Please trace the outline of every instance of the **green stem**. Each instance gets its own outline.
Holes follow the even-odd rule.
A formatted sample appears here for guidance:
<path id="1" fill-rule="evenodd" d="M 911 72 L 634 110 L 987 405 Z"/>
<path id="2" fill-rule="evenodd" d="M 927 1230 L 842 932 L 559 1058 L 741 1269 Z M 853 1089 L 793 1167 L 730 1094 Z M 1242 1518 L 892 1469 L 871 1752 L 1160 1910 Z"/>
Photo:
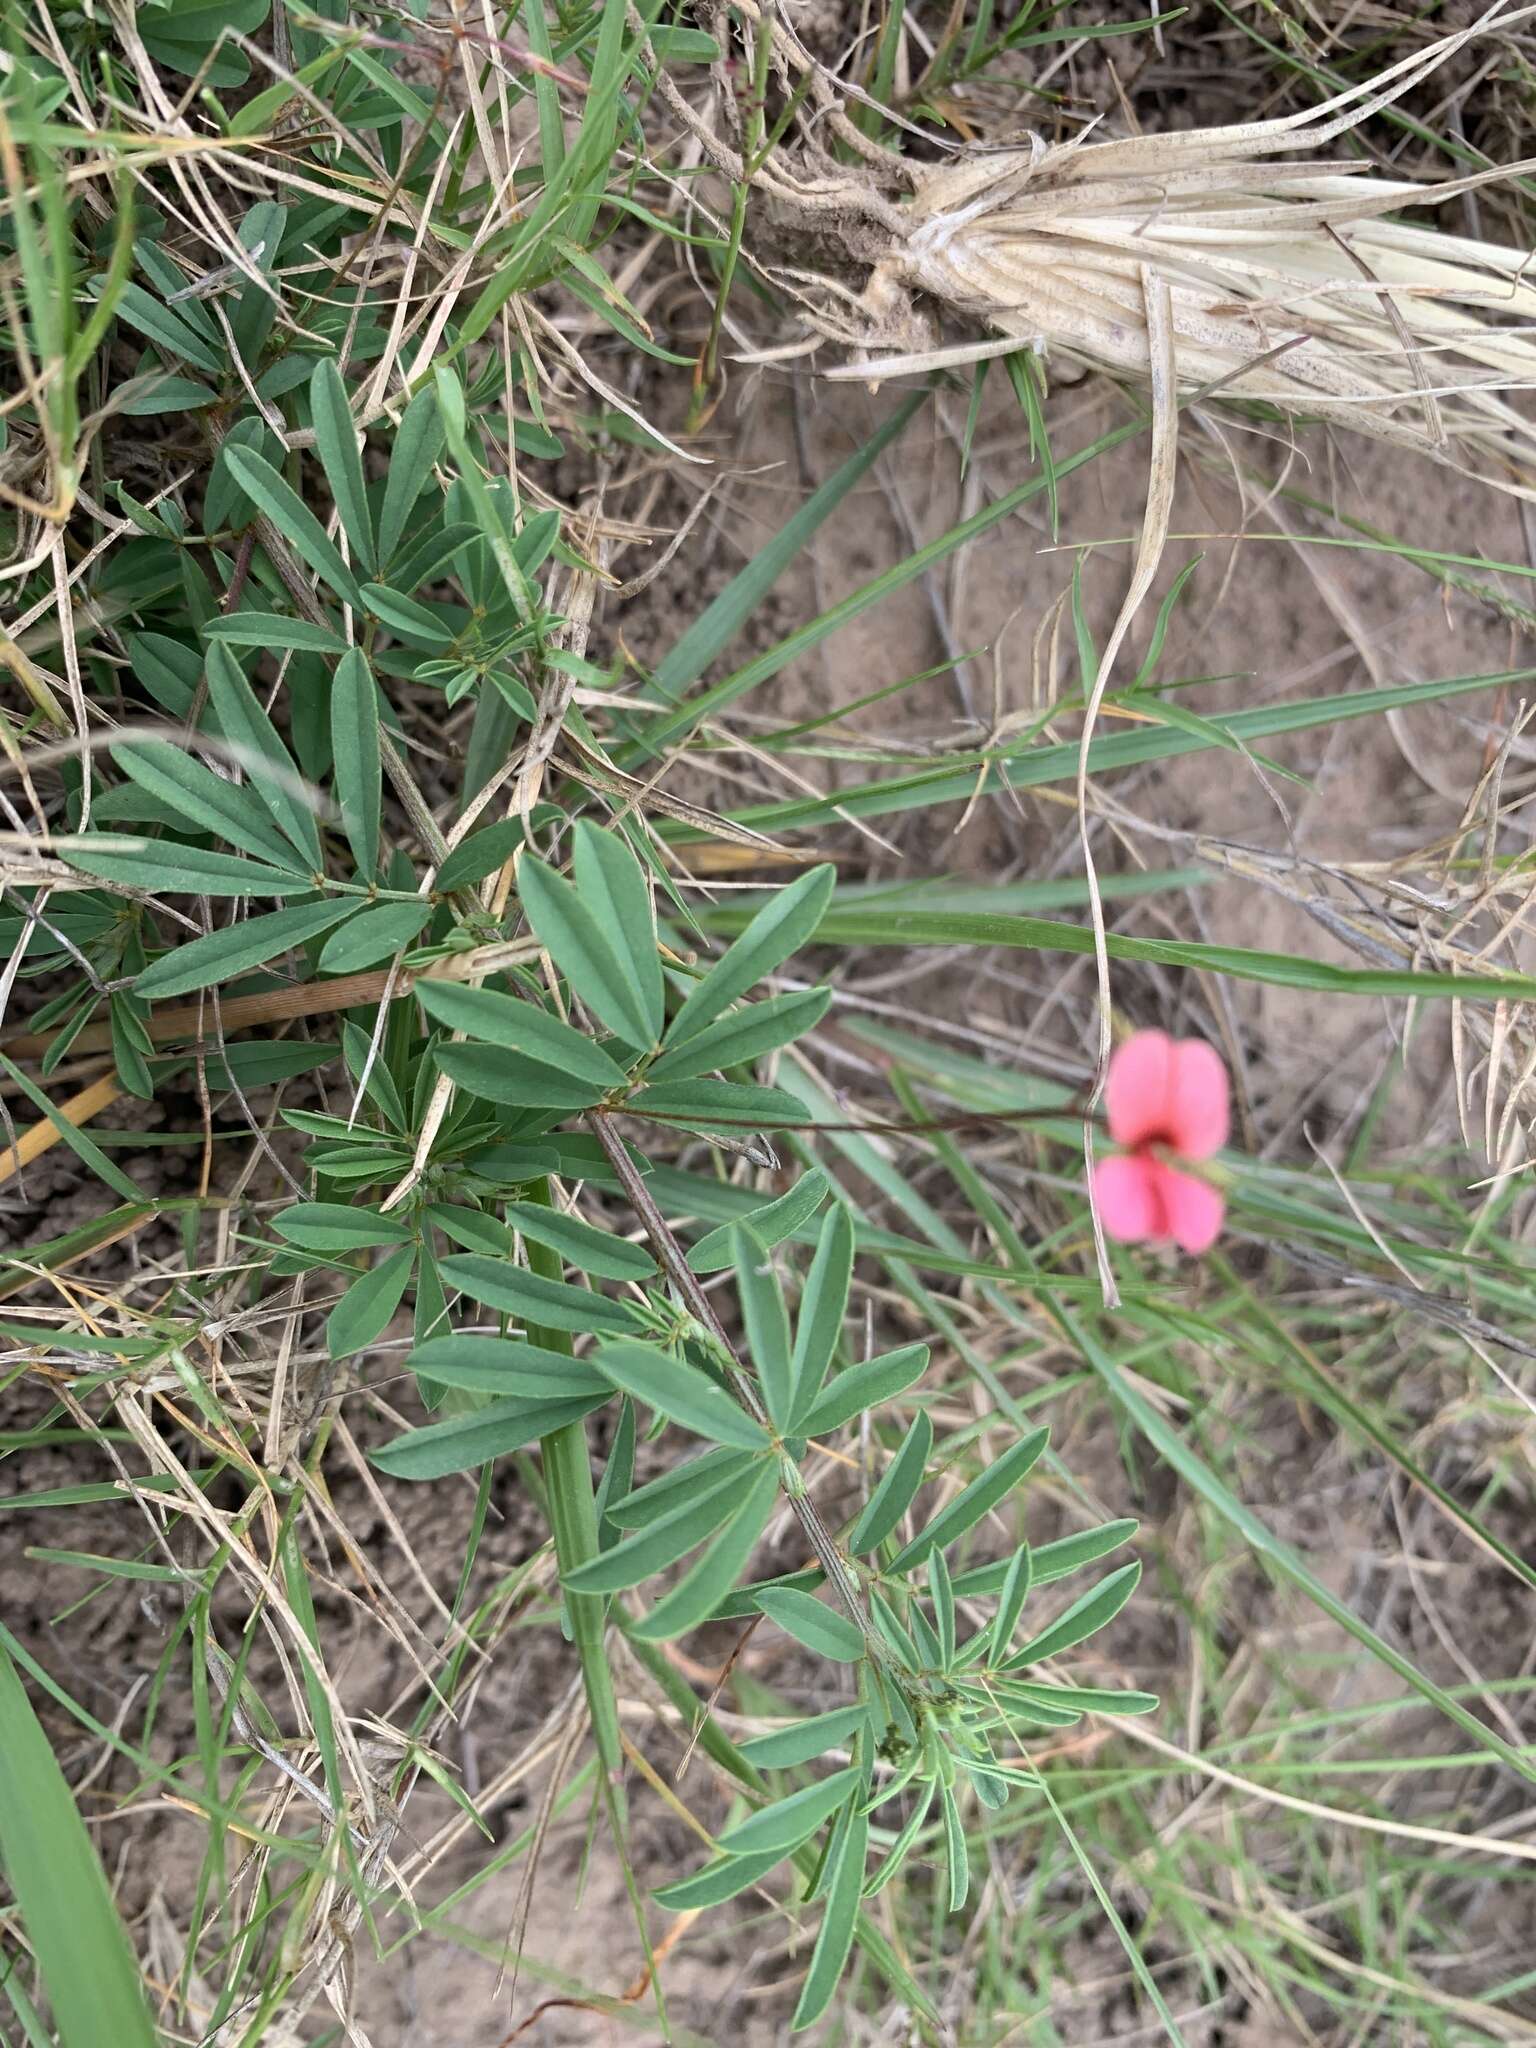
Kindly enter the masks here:
<path id="1" fill-rule="evenodd" d="M 577 1648 L 609 1821 L 633 1912 L 664 2037 L 670 2038 L 660 1978 L 647 1927 L 645 1905 L 627 1848 L 629 1829 L 622 1734 L 606 1644 L 607 1597 L 574 1592 L 567 1587 L 564 1594 L 572 1637 Z M 562 1579 L 599 1554 L 597 1512 L 584 1422 L 573 1422 L 540 1439 L 550 1522 Z M 524 1238 L 530 1271 L 558 1281 L 564 1277 L 558 1253 Z M 573 1345 L 569 1333 L 528 1325 L 528 1341 L 553 1351 L 572 1353 Z M 547 1179 L 528 1188 L 528 1200 L 554 1208 Z"/>
<path id="2" fill-rule="evenodd" d="M 598 1555 L 598 1527 L 589 1453 L 584 1424 L 576 1420 L 539 1440 L 547 1491 L 549 1516 L 562 1579 Z M 606 1650 L 607 1596 L 565 1591 L 564 1596 L 580 1663 L 595 1742 L 603 1772 L 607 1799 L 617 1827 L 626 1821 L 622 1743 L 618 1710 Z M 524 1239 L 531 1271 L 559 1281 L 564 1273 L 557 1253 Z M 572 1339 L 568 1332 L 529 1327 L 529 1341 L 548 1350 L 572 1353 Z M 529 1191 L 529 1200 L 553 1207 L 547 1181 L 539 1181 Z"/>
<path id="3" fill-rule="evenodd" d="M 771 1433 L 772 1423 L 752 1377 L 740 1361 L 711 1300 L 690 1267 L 677 1241 L 606 1114 L 595 1110 L 586 1117 L 647 1234 L 666 1275 L 684 1306 L 712 1340 L 738 1400 L 749 1415 Z M 866 1610 L 857 1576 L 826 1527 L 793 1463 L 780 1448 L 782 1464 L 796 1471 L 796 1482 L 785 1488 L 787 1502 L 833 1592 L 862 1633 L 869 1656 L 878 1666 L 890 1668 L 890 1652 Z"/>

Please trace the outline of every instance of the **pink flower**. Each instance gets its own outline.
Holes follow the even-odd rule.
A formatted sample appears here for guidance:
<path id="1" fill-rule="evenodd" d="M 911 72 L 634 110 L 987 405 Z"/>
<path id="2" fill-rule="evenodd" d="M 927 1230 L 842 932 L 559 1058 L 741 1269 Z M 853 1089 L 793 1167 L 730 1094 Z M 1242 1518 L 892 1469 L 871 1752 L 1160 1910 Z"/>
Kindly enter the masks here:
<path id="1" fill-rule="evenodd" d="M 1190 1161 L 1207 1160 L 1225 1144 L 1229 1127 L 1229 1087 L 1225 1066 L 1213 1047 L 1200 1040 L 1175 1041 L 1159 1030 L 1133 1033 L 1113 1054 L 1108 1071 L 1106 1097 L 1110 1137 L 1126 1151 L 1092 1163 L 1093 1188 L 1103 1226 L 1108 1236 L 1123 1242 L 1175 1243 L 1191 1255 L 1207 1251 L 1220 1231 L 1224 1212 L 1224 1196 L 1205 1180 L 1177 1170 L 1162 1154 Z"/>

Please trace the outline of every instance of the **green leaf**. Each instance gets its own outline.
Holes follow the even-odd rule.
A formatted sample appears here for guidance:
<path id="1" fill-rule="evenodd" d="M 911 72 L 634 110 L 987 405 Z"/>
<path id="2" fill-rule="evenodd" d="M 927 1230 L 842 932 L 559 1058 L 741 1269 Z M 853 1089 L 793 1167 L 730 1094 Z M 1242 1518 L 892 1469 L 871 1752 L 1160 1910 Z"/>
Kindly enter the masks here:
<path id="1" fill-rule="evenodd" d="M 1156 1695 L 1140 1691 L 1034 1683 L 1014 1679 L 1009 1681 L 1009 1693 L 1043 1705 L 1077 1713 L 1092 1712 L 1116 1713 L 1135 1716 L 1155 1711 L 1161 1703 Z"/>
<path id="2" fill-rule="evenodd" d="M 654 1080 L 678 1081 L 714 1070 L 740 1065 L 802 1036 L 818 1023 L 832 1001 L 832 989 L 820 988 L 783 995 L 732 1011 L 683 1044 L 661 1055 L 647 1071 Z"/>
<path id="3" fill-rule="evenodd" d="M 409 1480 L 431 1480 L 478 1466 L 581 1419 L 601 1403 L 598 1397 L 589 1395 L 554 1401 L 528 1401 L 517 1397 L 494 1403 L 470 1413 L 404 1433 L 390 1444 L 370 1453 L 370 1462 L 388 1475 Z"/>
<path id="4" fill-rule="evenodd" d="M 461 1390 L 529 1401 L 563 1400 L 591 1396 L 600 1401 L 608 1398 L 611 1390 L 606 1379 L 587 1361 L 525 1341 L 474 1334 L 457 1334 L 431 1338 L 414 1346 L 408 1364 L 422 1378 Z"/>
<path id="5" fill-rule="evenodd" d="M 378 869 L 381 807 L 381 753 L 377 688 L 369 664 L 360 650 L 351 648 L 338 665 L 333 678 L 331 698 L 331 730 L 336 794 L 346 836 L 363 879 L 372 882 Z"/>
<path id="6" fill-rule="evenodd" d="M 596 1104 L 604 1091 L 592 1083 L 561 1070 L 487 1045 L 440 1043 L 433 1048 L 433 1059 L 440 1070 L 477 1099 L 518 1108 L 583 1109 Z"/>
<path id="7" fill-rule="evenodd" d="M 658 26 L 650 31 L 651 46 L 658 58 L 668 64 L 714 62 L 720 55 L 719 45 L 715 38 L 702 31 L 683 27 Z"/>
<path id="8" fill-rule="evenodd" d="M 624 1496 L 633 1483 L 634 1456 L 637 1433 L 636 1412 L 633 1404 L 625 1399 L 620 1402 L 619 1418 L 612 1432 L 602 1477 L 595 1498 L 599 1548 L 610 1547 L 619 1540 L 619 1529 L 609 1513 L 610 1504 Z"/>
<path id="9" fill-rule="evenodd" d="M 812 869 L 764 903 L 728 949 L 689 994 L 666 1032 L 666 1049 L 680 1047 L 701 1032 L 753 986 L 777 968 L 815 933 L 829 904 L 836 877 L 835 868 L 827 865 Z"/>
<path id="10" fill-rule="evenodd" d="M 431 385 L 420 390 L 406 407 L 393 441 L 378 526 L 378 560 L 387 565 L 393 561 L 411 514 L 431 479 L 431 470 L 443 443 L 443 427 Z"/>
<path id="11" fill-rule="evenodd" d="M 327 1345 L 332 1358 L 342 1358 L 368 1346 L 382 1334 L 398 1308 L 411 1275 L 417 1255 L 415 1244 L 406 1244 L 352 1283 L 331 1312 L 326 1325 Z"/>
<path id="12" fill-rule="evenodd" d="M 422 1212 L 424 1221 L 444 1231 L 463 1250 L 510 1257 L 514 1249 L 514 1232 L 490 1211 L 473 1207 L 466 1203 L 427 1203 Z"/>
<path id="13" fill-rule="evenodd" d="M 1139 1561 L 1133 1561 L 1119 1568 L 1076 1600 L 1060 1618 L 1008 1659 L 1006 1670 L 1017 1671 L 1073 1647 L 1107 1625 L 1116 1616 L 1134 1592 L 1142 1571 Z"/>
<path id="14" fill-rule="evenodd" d="M 413 547 L 390 567 L 391 587 L 397 590 L 412 591 L 434 584 L 456 569 L 460 557 L 467 546 L 479 537 L 473 525 L 460 521 L 444 526 L 430 520 Z"/>
<path id="15" fill-rule="evenodd" d="M 132 781 L 170 805 L 183 822 L 203 828 L 262 861 L 286 869 L 293 868 L 293 850 L 273 825 L 269 813 L 255 794 L 216 775 L 195 756 L 161 739 L 143 739 L 113 746 L 112 759 Z"/>
<path id="16" fill-rule="evenodd" d="M 561 514 L 557 508 L 550 507 L 528 515 L 516 536 L 512 551 L 524 576 L 531 579 L 553 551 L 559 535 Z"/>
<path id="17" fill-rule="evenodd" d="M 67 1783 L 4 1644 L 0 1642 L 0 1851 L 26 1943 L 35 1957 L 62 2048 L 156 2048 L 157 2033 L 151 2023 L 140 1975 L 106 1880 Z"/>
<path id="18" fill-rule="evenodd" d="M 733 1514 L 739 1501 L 739 1484 L 735 1474 L 728 1473 L 707 1490 L 682 1502 L 678 1507 L 618 1541 L 600 1555 L 564 1577 L 564 1583 L 576 1592 L 609 1593 L 632 1587 L 663 1570 L 703 1542 Z"/>
<path id="19" fill-rule="evenodd" d="M 892 1844 L 876 1876 L 865 1886 L 865 1897 L 874 1897 L 888 1885 L 901 1869 L 923 1829 L 937 1788 L 935 1781 L 931 1780 L 920 1788 L 919 1796 L 911 1814 Z"/>
<path id="20" fill-rule="evenodd" d="M 930 1593 L 935 1615 L 935 1629 L 939 1643 L 938 1669 L 949 1671 L 954 1661 L 956 1645 L 956 1616 L 952 1583 L 942 1551 L 936 1549 L 928 1555 L 928 1570 Z"/>
<path id="21" fill-rule="evenodd" d="M 54 842 L 64 861 L 81 871 L 157 894 L 182 893 L 226 897 L 254 895 L 279 896 L 312 892 L 315 883 L 312 876 L 166 840 L 119 840 L 111 850 L 96 850 L 89 835 Z"/>
<path id="22" fill-rule="evenodd" d="M 742 1585 L 725 1598 L 712 1612 L 712 1620 L 741 1619 L 758 1614 L 757 1597 L 764 1588 L 786 1586 L 794 1590 L 812 1591 L 825 1583 L 825 1575 L 819 1566 L 811 1566 L 796 1572 L 778 1575 L 772 1578 Z"/>
<path id="23" fill-rule="evenodd" d="M 733 1231 L 738 1227 L 749 1229 L 763 1246 L 770 1249 L 797 1232 L 812 1216 L 827 1194 L 829 1183 L 824 1175 L 815 1170 L 804 1175 L 785 1195 L 740 1217 L 736 1224 L 726 1223 L 702 1236 L 688 1253 L 688 1266 L 697 1273 L 719 1271 L 733 1262 Z"/>
<path id="24" fill-rule="evenodd" d="M 807 1119 L 803 1103 L 783 1089 L 698 1078 L 683 1082 L 665 1082 L 638 1090 L 626 1105 L 632 1113 L 692 1129 L 742 1134 L 804 1125 Z"/>
<path id="25" fill-rule="evenodd" d="M 355 908 L 355 898 L 293 906 L 247 919 L 175 948 L 145 969 L 133 983 L 135 993 L 148 998 L 165 998 L 194 991 L 253 971 L 333 926 Z"/>
<path id="26" fill-rule="evenodd" d="M 988 1698 L 1008 1711 L 1010 1718 L 1022 1718 L 1044 1728 L 1072 1727 L 1080 1723 L 1081 1715 L 1073 1709 L 1065 1709 L 1042 1698 L 1043 1688 L 1005 1678 L 994 1672 L 987 1677 Z"/>
<path id="27" fill-rule="evenodd" d="M 1005 1498 L 1029 1471 L 1045 1447 L 1049 1433 L 1043 1426 L 1017 1441 L 954 1498 L 894 1559 L 889 1568 L 892 1574 L 905 1571 L 924 1561 L 933 1549 L 947 1547 Z"/>
<path id="28" fill-rule="evenodd" d="M 401 1134 L 408 1128 L 410 1120 L 402 1102 L 387 1060 L 377 1056 L 378 1049 L 372 1035 L 349 1017 L 342 1020 L 343 1053 L 347 1070 L 366 1098 L 379 1109 L 392 1132 Z"/>
<path id="29" fill-rule="evenodd" d="M 210 375 L 221 376 L 226 367 L 212 347 L 175 309 L 164 305 L 137 283 L 129 282 L 124 287 L 116 307 L 116 314 L 167 353 L 184 359 Z"/>
<path id="30" fill-rule="evenodd" d="M 719 1837 L 719 1848 L 731 1855 L 755 1855 L 774 1851 L 782 1857 L 801 1845 L 860 1790 L 863 1775 L 860 1765 L 851 1765 L 791 1793 L 745 1818 Z"/>
<path id="31" fill-rule="evenodd" d="M 647 1026 L 646 1047 L 659 1040 L 664 1020 L 664 987 L 657 947 L 651 893 L 636 855 L 620 832 L 604 830 L 580 819 L 574 829 L 573 870 L 576 890 L 583 904 L 593 913 L 599 927 L 613 938 Z"/>
<path id="32" fill-rule="evenodd" d="M 958 1912 L 963 1907 L 969 1888 L 968 1852 L 963 1824 L 953 1792 L 949 1786 L 941 1784 L 940 1795 L 945 1831 L 949 1881 L 948 1905 L 951 1913 Z"/>
<path id="33" fill-rule="evenodd" d="M 1000 1767 L 977 1760 L 964 1762 L 963 1770 L 983 1806 L 994 1812 L 1002 1810 L 1006 1806 L 1014 1781 Z"/>
<path id="34" fill-rule="evenodd" d="M 462 1031 L 472 1038 L 512 1051 L 595 1087 L 599 1095 L 625 1086 L 625 1071 L 587 1036 L 532 1003 L 484 989 L 476 989 L 444 980 L 424 979 L 416 984 L 414 993 L 429 1016 L 451 1029 Z"/>
<path id="35" fill-rule="evenodd" d="M 525 1236 L 558 1252 L 565 1261 L 595 1275 L 616 1280 L 646 1280 L 654 1277 L 657 1263 L 646 1248 L 592 1226 L 568 1213 L 525 1201 L 514 1201 L 504 1204 L 505 1219 Z"/>
<path id="36" fill-rule="evenodd" d="M 367 582 L 362 587 L 370 612 L 397 635 L 411 643 L 437 649 L 451 646 L 455 633 L 439 616 L 417 601 L 374 582 Z"/>
<path id="37" fill-rule="evenodd" d="M 424 1212 L 427 1219 L 447 1234 L 464 1250 L 488 1253 L 497 1256 L 509 1256 L 514 1248 L 514 1233 L 492 1214 L 457 1204 L 428 1204 Z"/>
<path id="38" fill-rule="evenodd" d="M 689 1877 L 674 1881 L 656 1890 L 653 1895 L 658 1904 L 669 1910 L 681 1912 L 722 1904 L 757 1882 L 783 1860 L 780 1851 L 770 1850 L 754 1856 L 721 1856 Z"/>
<path id="39" fill-rule="evenodd" d="M 754 1453 L 718 1447 L 687 1458 L 637 1488 L 614 1498 L 607 1513 L 616 1527 L 642 1527 L 677 1506 L 685 1496 L 711 1489 L 717 1479 L 728 1474 L 740 1481 L 746 1478 L 754 1462 Z"/>
<path id="40" fill-rule="evenodd" d="M 130 996 L 114 991 L 109 1000 L 110 1027 L 113 1058 L 119 1079 L 126 1090 L 142 1100 L 153 1101 L 155 1086 L 148 1063 L 148 1056 L 153 1050 L 153 1044 Z"/>
<path id="41" fill-rule="evenodd" d="M 526 833 L 523 819 L 516 817 L 502 820 L 468 836 L 451 850 L 438 872 L 435 886 L 441 892 L 448 893 L 471 886 L 500 868 L 525 841 Z M 536 806 L 533 814 L 535 825 L 548 821 L 555 814 L 550 806 Z"/>
<path id="42" fill-rule="evenodd" d="M 22 1553 L 28 1560 L 49 1563 L 59 1563 L 117 1578 L 188 1586 L 192 1574 L 178 1566 L 158 1565 L 131 1558 L 120 1558 L 44 1546 L 27 1545 Z"/>
<path id="43" fill-rule="evenodd" d="M 360 970 L 392 956 L 410 946 L 433 916 L 433 905 L 424 898 L 417 902 L 382 903 L 361 911 L 327 941 L 320 954 L 318 964 L 323 972 L 341 974 Z"/>
<path id="44" fill-rule="evenodd" d="M 791 1408 L 791 1340 L 788 1313 L 770 1253 L 739 1226 L 735 1233 L 735 1257 L 738 1299 L 744 1322 L 747 1354 L 755 1370 L 768 1411 L 778 1429 L 784 1432 Z"/>
<path id="45" fill-rule="evenodd" d="M 789 1768 L 811 1762 L 832 1748 L 845 1746 L 860 1729 L 869 1727 L 870 1709 L 861 1703 L 792 1722 L 784 1728 L 749 1740 L 740 1745 L 742 1753 L 758 1768 Z"/>
<path id="46" fill-rule="evenodd" d="M 226 463 L 239 486 L 325 584 L 354 609 L 365 610 L 359 585 L 315 516 L 282 477 L 262 456 L 245 447 L 226 447 Z"/>
<path id="47" fill-rule="evenodd" d="M 1132 1538 L 1140 1525 L 1132 1518 L 1124 1518 L 1047 1543 L 1032 1550 L 1032 1582 L 1036 1587 L 1052 1583 L 1087 1563 L 1095 1562 Z M 1013 1564 L 1009 1558 L 966 1571 L 954 1580 L 955 1590 L 959 1597 L 974 1598 L 1002 1593 Z"/>
<path id="48" fill-rule="evenodd" d="M 932 1424 L 925 1411 L 918 1415 L 847 1538 L 847 1547 L 851 1555 L 861 1555 L 874 1550 L 890 1535 L 908 1509 L 922 1484 L 933 1439 Z"/>
<path id="49" fill-rule="evenodd" d="M 763 1460 L 736 1511 L 681 1582 L 640 1621 L 629 1623 L 629 1633 L 642 1641 L 664 1642 L 703 1623 L 732 1589 L 768 1523 L 778 1497 L 778 1470 L 773 1460 Z"/>
<path id="50" fill-rule="evenodd" d="M 1015 1628 L 1031 1587 L 1033 1575 L 1032 1554 L 1028 1543 L 1020 1547 L 1008 1565 L 1000 1597 L 999 1605 L 992 1624 L 988 1649 L 988 1662 L 1000 1665 L 1007 1654 Z"/>
<path id="51" fill-rule="evenodd" d="M 332 355 L 320 357 L 310 381 L 309 393 L 316 451 L 354 557 L 371 573 L 378 564 L 356 427 L 341 374 Z"/>
<path id="52" fill-rule="evenodd" d="M 905 1617 L 908 1630 L 919 1653 L 919 1665 L 926 1670 L 942 1670 L 946 1668 L 941 1640 L 922 1607 L 915 1599 L 907 1606 Z M 931 1567 L 933 1553 L 928 1560 Z"/>
<path id="53" fill-rule="evenodd" d="M 227 1044 L 222 1055 L 208 1058 L 206 1072 L 210 1088 L 215 1091 L 237 1086 L 244 1092 L 312 1071 L 336 1058 L 341 1048 L 333 1041 L 269 1040 Z"/>
<path id="54" fill-rule="evenodd" d="M 304 798 L 302 777 L 235 658 L 222 646 L 208 648 L 205 671 L 209 697 L 226 741 L 241 750 L 243 766 L 253 788 L 272 815 L 280 831 L 297 850 L 312 873 L 324 872 L 324 859 L 318 823 L 314 811 Z"/>
<path id="55" fill-rule="evenodd" d="M 578 997 L 606 1027 L 635 1049 L 648 1049 L 655 1040 L 645 995 L 636 983 L 628 957 L 621 958 L 591 910 L 568 881 L 531 855 L 525 855 L 519 866 L 519 889 L 523 907 L 538 939 Z"/>
<path id="56" fill-rule="evenodd" d="M 815 1437 L 827 1434 L 866 1411 L 879 1409 L 920 1380 L 928 1365 L 929 1347 L 921 1343 L 905 1346 L 849 1368 L 839 1374 L 806 1414 L 796 1417 L 792 1434 Z"/>
<path id="57" fill-rule="evenodd" d="M 125 636 L 132 672 L 157 703 L 177 718 L 184 720 L 191 708 L 197 683 L 203 669 L 203 652 L 162 634 L 147 632 Z"/>
<path id="58" fill-rule="evenodd" d="M 766 1450 L 771 1442 L 767 1432 L 728 1395 L 691 1363 L 644 1342 L 605 1343 L 598 1348 L 595 1361 L 600 1370 L 621 1390 L 697 1435 L 724 1446 L 748 1450 Z"/>
<path id="59" fill-rule="evenodd" d="M 243 609 L 225 617 L 210 620 L 203 629 L 205 638 L 214 645 L 336 654 L 346 651 L 347 643 L 339 633 L 318 623 L 284 614 L 248 609 Z"/>
<path id="60" fill-rule="evenodd" d="M 637 1325 L 628 1308 L 588 1289 L 542 1276 L 506 1261 L 475 1254 L 457 1254 L 439 1261 L 443 1280 L 481 1302 L 532 1325 L 575 1332 L 631 1333 Z"/>
<path id="61" fill-rule="evenodd" d="M 836 1994 L 854 1936 L 862 1891 L 868 1844 L 869 1819 L 866 1813 L 858 1809 L 849 1815 L 833 1848 L 833 1863 L 826 1889 L 826 1904 L 810 1965 L 791 2024 L 791 2031 L 801 2031 L 819 2020 Z"/>
<path id="62" fill-rule="evenodd" d="M 310 1250 L 341 1252 L 365 1247 L 408 1244 L 412 1236 L 409 1226 L 395 1218 L 381 1215 L 374 1209 L 343 1204 L 297 1202 L 272 1218 L 272 1228 L 285 1240 Z"/>
<path id="63" fill-rule="evenodd" d="M 756 1601 L 761 1611 L 791 1636 L 818 1654 L 833 1661 L 847 1663 L 857 1662 L 866 1650 L 862 1632 L 849 1617 L 806 1592 L 781 1588 L 764 1590 Z"/>
<path id="64" fill-rule="evenodd" d="M 799 1427 L 790 1428 L 790 1422 L 800 1418 L 813 1406 L 837 1347 L 846 1313 L 851 1280 L 854 1244 L 853 1224 L 847 1210 L 840 1204 L 825 1218 L 799 1307 L 791 1369 L 791 1389 L 785 1426 L 788 1433 L 800 1434 Z"/>

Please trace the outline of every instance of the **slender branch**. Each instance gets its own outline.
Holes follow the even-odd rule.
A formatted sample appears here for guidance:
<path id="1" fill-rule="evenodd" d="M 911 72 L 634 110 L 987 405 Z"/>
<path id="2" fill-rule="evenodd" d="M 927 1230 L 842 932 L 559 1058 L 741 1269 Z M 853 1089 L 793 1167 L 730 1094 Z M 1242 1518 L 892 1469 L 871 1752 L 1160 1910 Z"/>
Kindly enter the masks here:
<path id="1" fill-rule="evenodd" d="M 736 1395 L 752 1418 L 770 1429 L 771 1423 L 753 1378 L 741 1362 L 704 1288 L 688 1265 L 682 1249 L 605 1112 L 593 1111 L 586 1118 L 643 1226 L 667 1276 L 689 1312 L 719 1345 Z M 865 1638 L 871 1655 L 888 1665 L 889 1654 L 866 1609 L 856 1578 L 807 1493 L 787 1491 L 785 1496 L 817 1560 Z"/>

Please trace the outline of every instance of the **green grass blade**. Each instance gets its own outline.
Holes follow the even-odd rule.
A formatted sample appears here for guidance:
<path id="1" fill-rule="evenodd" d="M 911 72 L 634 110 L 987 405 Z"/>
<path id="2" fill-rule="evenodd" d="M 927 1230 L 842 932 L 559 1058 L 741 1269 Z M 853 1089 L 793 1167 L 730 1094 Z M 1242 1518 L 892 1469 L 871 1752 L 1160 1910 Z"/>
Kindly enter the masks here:
<path id="1" fill-rule="evenodd" d="M 1138 1392 L 1085 1323 L 1057 1302 L 1051 1313 L 1118 1406 L 1145 1439 L 1201 1498 L 1231 1525 L 1276 1574 L 1298 1589 L 1381 1663 L 1528 1783 L 1536 1783 L 1536 1759 L 1522 1754 L 1378 1634 L 1315 1576 L 1298 1553 L 1246 1507 L 1185 1441 L 1175 1428 Z"/>
<path id="2" fill-rule="evenodd" d="M 699 615 L 660 663 L 652 679 L 655 693 L 671 702 L 696 681 L 739 633 L 792 562 L 893 441 L 897 440 L 928 395 L 916 393 L 903 402 L 863 445 L 806 502 L 742 571 Z M 696 721 L 694 707 L 685 707 L 673 719 L 646 730 L 646 748 L 657 749 Z"/>
<path id="3" fill-rule="evenodd" d="M 0 1644 L 0 1852 L 52 2009 L 62 2048 L 158 2048 L 138 1970 L 98 1860 L 66 1782 L 5 1647 Z"/>

